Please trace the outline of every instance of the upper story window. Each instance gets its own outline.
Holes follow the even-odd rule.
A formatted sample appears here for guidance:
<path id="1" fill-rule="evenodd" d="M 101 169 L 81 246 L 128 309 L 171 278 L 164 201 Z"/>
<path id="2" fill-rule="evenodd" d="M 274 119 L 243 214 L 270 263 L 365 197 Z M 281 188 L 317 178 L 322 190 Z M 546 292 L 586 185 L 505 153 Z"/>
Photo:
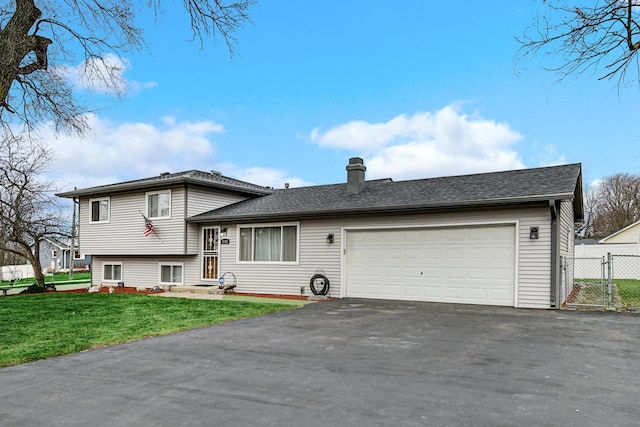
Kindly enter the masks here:
<path id="1" fill-rule="evenodd" d="M 89 199 L 91 222 L 109 222 L 110 218 L 110 198 L 106 197 L 107 198 L 93 199 Z"/>
<path id="2" fill-rule="evenodd" d="M 239 261 L 243 262 L 280 262 L 295 263 L 298 259 L 298 224 L 283 224 L 281 225 L 239 226 Z"/>
<path id="3" fill-rule="evenodd" d="M 164 191 L 150 192 L 146 192 L 147 216 L 152 219 L 165 218 L 171 218 L 171 190 L 162 190 Z"/>

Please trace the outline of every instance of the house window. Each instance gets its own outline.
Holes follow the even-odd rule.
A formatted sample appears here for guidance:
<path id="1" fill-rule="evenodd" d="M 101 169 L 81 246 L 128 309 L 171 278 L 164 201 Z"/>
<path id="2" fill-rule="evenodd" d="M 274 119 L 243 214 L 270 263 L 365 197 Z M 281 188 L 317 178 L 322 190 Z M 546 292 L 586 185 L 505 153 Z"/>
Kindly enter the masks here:
<path id="1" fill-rule="evenodd" d="M 97 223 L 100 222 L 109 222 L 110 200 L 109 198 L 103 198 L 99 199 L 91 199 L 89 200 L 91 216 L 91 222 Z"/>
<path id="2" fill-rule="evenodd" d="M 151 192 L 146 193 L 147 211 L 147 216 L 152 219 L 165 218 L 170 218 L 171 214 L 170 206 L 171 204 L 171 190 L 163 190 L 165 191 Z"/>
<path id="3" fill-rule="evenodd" d="M 122 281 L 122 263 L 104 263 L 103 266 L 103 281 L 112 281 L 116 282 L 118 281 Z"/>
<path id="4" fill-rule="evenodd" d="M 159 280 L 161 284 L 183 284 L 183 264 L 160 264 L 159 268 L 160 270 L 160 280 Z"/>
<path id="5" fill-rule="evenodd" d="M 298 224 L 284 224 L 282 225 L 254 226 L 244 226 L 239 228 L 239 261 L 250 262 L 297 262 L 298 254 Z"/>

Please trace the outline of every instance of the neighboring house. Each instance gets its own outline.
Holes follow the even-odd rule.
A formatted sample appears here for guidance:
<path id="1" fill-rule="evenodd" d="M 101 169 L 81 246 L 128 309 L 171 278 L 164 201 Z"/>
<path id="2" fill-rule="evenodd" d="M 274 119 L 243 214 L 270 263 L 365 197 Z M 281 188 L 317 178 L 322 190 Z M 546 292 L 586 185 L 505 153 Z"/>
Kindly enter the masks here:
<path id="1" fill-rule="evenodd" d="M 602 239 L 597 242 L 600 244 L 616 244 L 620 243 L 623 244 L 636 243 L 634 244 L 640 243 L 640 221 L 638 221 Z"/>
<path id="2" fill-rule="evenodd" d="M 611 255 L 640 257 L 640 220 L 604 238 L 597 241 L 587 240 L 576 240 L 574 254 L 574 258 L 591 259 L 597 258 L 606 259 Z M 576 268 L 575 273 L 576 277 L 586 277 L 583 272 Z M 625 274 L 628 278 L 632 277 L 637 278 L 639 273 L 635 272 L 632 274 Z M 618 269 L 622 268 L 619 264 Z"/>
<path id="3" fill-rule="evenodd" d="M 71 247 L 70 243 L 53 238 L 44 238 L 40 239 L 39 254 L 42 269 L 47 272 L 65 270 L 70 269 L 71 251 Z M 89 268 L 91 261 L 90 256 L 86 256 L 76 251 L 74 258 L 74 269 L 84 269 Z"/>
<path id="4" fill-rule="evenodd" d="M 236 279 L 236 292 L 279 294 L 309 294 L 310 278 L 319 273 L 330 279 L 330 297 L 376 298 L 558 309 L 566 298 L 561 282 L 560 258 L 574 255 L 574 222 L 583 217 L 581 174 L 580 164 L 480 174 L 395 182 L 391 179 L 365 180 L 365 167 L 360 157 L 349 160 L 346 183 L 275 190 L 204 172 L 192 171 L 61 193 L 60 197 L 79 198 L 81 251 L 92 255 L 94 284 L 123 282 L 132 286 L 217 283 L 218 277 L 232 272 Z"/>

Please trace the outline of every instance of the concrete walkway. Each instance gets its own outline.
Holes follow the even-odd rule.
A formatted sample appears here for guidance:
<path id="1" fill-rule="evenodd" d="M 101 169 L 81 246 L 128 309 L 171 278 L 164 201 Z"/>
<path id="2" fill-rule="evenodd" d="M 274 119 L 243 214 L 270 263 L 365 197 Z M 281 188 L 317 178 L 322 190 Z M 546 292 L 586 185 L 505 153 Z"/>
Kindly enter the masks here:
<path id="1" fill-rule="evenodd" d="M 0 426 L 15 426 L 367 426 L 637 426 L 640 419 L 640 357 L 640 315 L 588 312 L 566 312 L 421 303 L 345 299 L 314 304 L 293 310 L 7 368 L 0 369 Z"/>

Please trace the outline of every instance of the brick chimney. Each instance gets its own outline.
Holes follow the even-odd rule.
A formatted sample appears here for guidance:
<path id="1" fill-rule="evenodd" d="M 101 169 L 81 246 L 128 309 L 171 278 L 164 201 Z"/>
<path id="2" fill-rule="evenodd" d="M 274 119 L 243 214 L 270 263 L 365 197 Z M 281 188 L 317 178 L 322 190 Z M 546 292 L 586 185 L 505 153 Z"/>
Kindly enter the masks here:
<path id="1" fill-rule="evenodd" d="M 359 157 L 354 157 L 349 159 L 349 163 L 346 167 L 347 173 L 347 194 L 358 194 L 364 190 L 365 182 L 365 174 L 366 168 L 363 163 L 363 159 Z"/>

